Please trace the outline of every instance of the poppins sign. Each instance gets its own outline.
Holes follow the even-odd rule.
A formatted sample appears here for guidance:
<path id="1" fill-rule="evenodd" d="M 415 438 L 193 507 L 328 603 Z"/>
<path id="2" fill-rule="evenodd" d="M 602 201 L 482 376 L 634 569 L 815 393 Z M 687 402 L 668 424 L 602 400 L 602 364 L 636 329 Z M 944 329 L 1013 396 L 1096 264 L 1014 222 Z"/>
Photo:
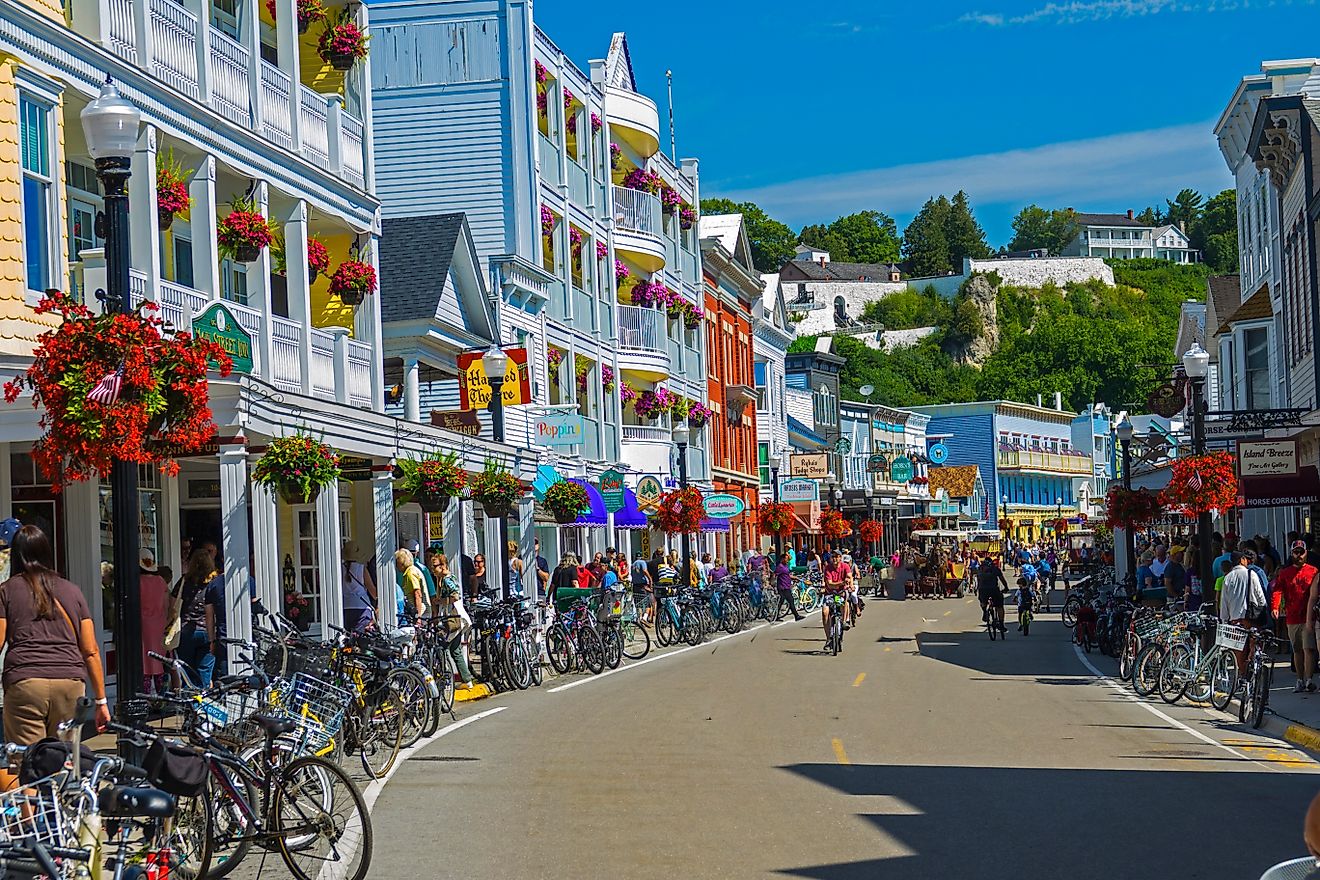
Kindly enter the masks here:
<path id="1" fill-rule="evenodd" d="M 1294 440 L 1281 440 L 1277 441 L 1239 441 L 1238 446 L 1239 472 L 1243 478 L 1262 477 L 1296 476 L 1298 472 L 1298 443 Z"/>
<path id="2" fill-rule="evenodd" d="M 813 453 L 809 454 L 790 454 L 790 476 L 799 477 L 814 479 L 824 479 L 829 472 L 829 455 L 825 453 Z"/>
<path id="3" fill-rule="evenodd" d="M 815 480 L 801 479 L 786 480 L 781 484 L 779 496 L 782 502 L 809 502 L 819 500 L 819 485 Z"/>
<path id="4" fill-rule="evenodd" d="M 577 445 L 583 442 L 585 431 L 585 419 L 577 412 L 557 412 L 540 416 L 534 420 L 533 429 L 534 443 L 539 446 L 554 447 Z"/>
<path id="5" fill-rule="evenodd" d="M 718 493 L 704 497 L 704 508 L 707 516 L 717 519 L 727 519 L 735 517 L 743 512 L 745 508 L 744 501 L 736 496 L 724 493 Z"/>

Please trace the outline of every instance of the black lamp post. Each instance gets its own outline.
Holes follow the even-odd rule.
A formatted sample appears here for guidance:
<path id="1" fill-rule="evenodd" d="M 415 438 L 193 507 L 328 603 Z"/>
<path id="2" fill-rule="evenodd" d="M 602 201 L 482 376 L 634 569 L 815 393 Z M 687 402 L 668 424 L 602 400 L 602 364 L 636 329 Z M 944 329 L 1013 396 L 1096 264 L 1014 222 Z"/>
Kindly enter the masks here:
<path id="1" fill-rule="evenodd" d="M 779 471 L 778 464 L 771 465 L 772 489 L 772 493 L 773 501 L 777 504 L 780 498 L 778 477 Z M 777 531 L 774 536 L 774 544 L 775 548 L 776 564 L 782 559 L 783 552 L 782 543 L 782 535 Z"/>
<path id="2" fill-rule="evenodd" d="M 498 443 L 504 442 L 504 425 L 502 393 L 508 357 L 497 344 L 493 344 L 482 357 L 483 364 L 491 390 L 490 410 L 491 414 L 493 439 Z M 510 561 L 508 557 L 508 513 L 498 518 L 499 546 L 498 558 L 502 561 L 502 597 L 507 600 L 510 596 Z"/>
<path id="3" fill-rule="evenodd" d="M 1058 523 L 1063 520 L 1062 513 L 1062 496 L 1056 496 L 1056 523 L 1054 533 L 1056 546 L 1061 543 L 1061 536 L 1059 530 Z"/>
<path id="4" fill-rule="evenodd" d="M 1007 492 L 1003 492 L 1001 499 L 1001 518 L 1005 524 L 1004 533 L 1004 548 L 1005 556 L 1007 557 L 1011 540 L 1012 524 L 1009 515 L 1009 496 Z"/>
<path id="5" fill-rule="evenodd" d="M 1183 355 L 1182 360 L 1185 372 L 1192 384 L 1193 396 L 1193 413 L 1192 436 L 1194 454 L 1201 455 L 1206 453 L 1205 418 L 1206 406 L 1204 388 L 1209 366 L 1209 354 L 1198 343 L 1194 343 L 1191 349 Z M 1198 546 L 1198 567 L 1203 591 L 1207 583 L 1213 583 L 1211 537 L 1212 521 L 1209 511 L 1201 511 L 1197 520 Z"/>
<path id="6" fill-rule="evenodd" d="M 1126 415 L 1123 420 L 1117 427 L 1116 432 L 1121 445 L 1121 459 L 1123 486 L 1125 491 L 1131 492 L 1131 445 L 1134 434 L 1134 427 Z M 1124 522 L 1125 538 L 1125 566 L 1127 570 L 1127 577 L 1135 584 L 1135 537 L 1131 522 Z"/>
<path id="7" fill-rule="evenodd" d="M 106 309 L 129 315 L 135 310 L 130 295 L 130 246 L 128 182 L 141 119 L 139 111 L 121 95 L 108 77 L 97 98 L 85 107 L 80 115 L 88 148 L 104 193 L 104 228 L 106 267 L 106 290 L 100 294 Z M 117 712 L 124 723 L 133 724 L 145 718 L 146 706 L 136 699 L 142 678 L 139 572 L 140 556 L 138 464 L 122 460 L 113 461 L 111 475 L 114 573 Z"/>
<path id="8" fill-rule="evenodd" d="M 679 421 L 674 424 L 672 431 L 672 437 L 676 445 L 680 488 L 685 490 L 688 486 L 687 463 L 686 457 L 688 445 L 690 438 L 690 432 L 685 422 Z M 680 583 L 685 586 L 690 584 L 691 572 L 691 534 L 685 530 L 681 536 L 681 568 Z"/>
<path id="9" fill-rule="evenodd" d="M 875 490 L 872 484 L 873 478 L 868 474 L 867 479 L 867 483 L 864 490 L 868 512 L 868 518 L 875 521 Z M 877 551 L 877 542 L 873 541 L 871 549 L 873 557 Z"/>

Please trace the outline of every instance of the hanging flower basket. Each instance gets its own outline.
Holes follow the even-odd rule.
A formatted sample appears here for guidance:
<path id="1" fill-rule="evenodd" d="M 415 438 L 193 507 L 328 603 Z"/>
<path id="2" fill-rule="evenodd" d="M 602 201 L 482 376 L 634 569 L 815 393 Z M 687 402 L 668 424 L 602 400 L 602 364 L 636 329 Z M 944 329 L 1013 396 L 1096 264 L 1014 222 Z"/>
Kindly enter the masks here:
<path id="1" fill-rule="evenodd" d="M 999 530 L 1006 532 L 1012 530 L 1013 526 L 1011 519 L 1005 518 L 1000 518 L 997 523 Z"/>
<path id="2" fill-rule="evenodd" d="M 1182 457 L 1174 461 L 1168 485 L 1159 494 L 1164 507 L 1179 510 L 1190 517 L 1212 511 L 1226 512 L 1237 504 L 1238 480 L 1234 464 L 1234 456 L 1228 452 L 1213 452 L 1207 454 Z"/>
<path id="3" fill-rule="evenodd" d="M 325 5 L 319 0 L 297 0 L 296 8 L 297 24 L 297 30 L 300 35 L 306 33 L 311 24 L 324 20 L 328 14 Z M 277 20 L 277 0 L 266 0 L 266 7 L 272 19 Z"/>
<path id="4" fill-rule="evenodd" d="M 648 419 L 656 419 L 671 410 L 678 396 L 664 388 L 640 392 L 634 402 L 634 411 L 639 418 Z"/>
<path id="5" fill-rule="evenodd" d="M 1068 521 L 1064 518 L 1058 518 L 1053 523 L 1053 529 L 1056 535 L 1062 535 L 1066 534 L 1069 528 Z"/>
<path id="6" fill-rule="evenodd" d="M 508 516 L 517 500 L 524 493 L 524 487 L 516 476 L 493 461 L 488 460 L 483 471 L 470 479 L 472 499 L 483 506 L 488 517 L 497 518 Z"/>
<path id="7" fill-rule="evenodd" d="M 232 202 L 230 214 L 218 221 L 217 232 L 218 246 L 221 254 L 241 263 L 250 263 L 258 258 L 262 249 L 271 245 L 274 240 L 274 230 L 271 223 L 259 212 L 251 200 L 237 198 Z"/>
<path id="8" fill-rule="evenodd" d="M 544 503 L 558 524 L 573 524 L 581 515 L 589 510 L 590 505 L 587 491 L 581 484 L 564 478 L 550 486 L 545 492 Z"/>
<path id="9" fill-rule="evenodd" d="M 340 264 L 330 279 L 329 293 L 338 297 L 347 305 L 356 306 L 365 301 L 365 297 L 375 292 L 377 284 L 375 269 L 370 263 L 350 259 Z"/>
<path id="10" fill-rule="evenodd" d="M 331 447 L 300 430 L 293 435 L 271 439 L 265 452 L 252 469 L 252 482 L 273 491 L 289 504 L 310 504 L 318 497 L 322 489 L 338 480 L 341 474 L 340 457 Z"/>
<path id="11" fill-rule="evenodd" d="M 453 498 L 461 494 L 467 484 L 467 475 L 459 465 L 457 454 L 434 454 L 422 458 L 401 460 L 397 466 L 398 478 L 394 484 L 399 496 L 419 504 L 424 512 L 437 513 L 447 509 Z"/>
<path id="12" fill-rule="evenodd" d="M 627 188 L 645 192 L 655 195 L 659 193 L 664 181 L 658 174 L 642 168 L 635 168 L 623 177 L 622 185 Z"/>
<path id="13" fill-rule="evenodd" d="M 601 365 L 601 379 L 603 391 L 608 394 L 613 392 L 615 387 L 616 381 L 614 369 L 608 365 Z"/>
<path id="14" fill-rule="evenodd" d="M 301 632 L 306 632 L 310 627 L 310 599 L 297 589 L 284 591 L 283 613 L 295 626 Z"/>
<path id="15" fill-rule="evenodd" d="M 916 518 L 913 522 L 913 531 L 933 530 L 936 526 L 936 520 L 932 517 L 927 516 Z"/>
<path id="16" fill-rule="evenodd" d="M 1163 510 L 1160 494 L 1151 492 L 1144 488 L 1129 490 L 1118 484 L 1110 486 L 1106 494 L 1106 524 L 1111 528 L 1141 527 L 1150 523 L 1160 516 Z"/>
<path id="17" fill-rule="evenodd" d="M 319 56 L 337 71 L 348 71 L 357 59 L 365 59 L 368 53 L 367 48 L 368 36 L 353 20 L 346 6 L 330 21 L 320 35 L 317 48 Z"/>
<path id="18" fill-rule="evenodd" d="M 172 147 L 168 151 L 157 153 L 157 205 L 158 227 L 162 232 L 169 229 L 176 216 L 187 212 L 191 205 L 186 176 L 180 163 L 175 160 Z"/>
<path id="19" fill-rule="evenodd" d="M 694 330 L 698 328 L 704 319 L 704 311 L 698 306 L 694 306 L 684 300 L 684 307 L 682 311 L 683 322 L 686 330 Z"/>
<path id="20" fill-rule="evenodd" d="M 852 534 L 852 527 L 841 511 L 833 508 L 827 508 L 820 513 L 820 527 L 822 532 L 827 538 L 840 539 Z"/>
<path id="21" fill-rule="evenodd" d="M 330 264 L 330 256 L 327 246 L 318 238 L 310 236 L 307 242 L 307 263 L 309 283 L 314 283 L 319 277 L 321 273 L 328 271 Z"/>
<path id="22" fill-rule="evenodd" d="M 787 502 L 775 502 L 760 503 L 758 510 L 758 526 L 761 534 L 772 536 L 786 536 L 793 531 L 795 524 L 795 515 L 793 505 Z"/>
<path id="23" fill-rule="evenodd" d="M 878 542 L 882 538 L 884 530 L 883 524 L 879 521 L 874 519 L 868 519 L 860 523 L 858 531 L 862 540 L 871 543 Z"/>
<path id="24" fill-rule="evenodd" d="M 697 214 L 694 207 L 684 202 L 679 208 L 679 217 L 681 229 L 688 230 L 692 228 L 697 219 Z"/>
<path id="25" fill-rule="evenodd" d="M 703 498 L 700 490 L 695 487 L 689 487 L 685 489 L 674 490 L 663 495 L 656 512 L 651 518 L 652 527 L 668 534 L 696 533 L 705 514 Z"/>
<path id="26" fill-rule="evenodd" d="M 689 407 L 687 417 L 690 428 L 699 430 L 705 427 L 713 417 L 714 411 L 709 407 L 699 402 L 692 402 Z"/>
<path id="27" fill-rule="evenodd" d="M 156 465 L 168 476 L 179 473 L 176 458 L 198 452 L 214 437 L 216 428 L 208 404 L 207 366 L 227 377 L 232 361 L 219 345 L 180 332 L 169 338 L 162 333 L 165 324 L 154 313 L 156 305 L 146 302 L 133 314 L 108 313 L 97 315 L 61 292 L 41 300 L 34 312 L 58 315 L 63 322 L 39 336 L 32 363 L 24 374 L 4 384 L 5 401 L 13 404 L 25 389 L 31 389 L 34 407 L 42 408 L 40 424 L 43 433 L 33 446 L 32 459 L 57 493 L 69 482 L 109 476 L 114 460 Z M 88 396 L 93 390 L 106 391 L 117 383 L 117 394 Z"/>
<path id="28" fill-rule="evenodd" d="M 609 146 L 610 152 L 610 165 L 612 170 L 617 170 L 622 156 L 622 148 L 616 143 L 611 142 Z"/>
<path id="29" fill-rule="evenodd" d="M 621 385 L 620 392 L 621 405 L 626 408 L 631 405 L 635 406 L 635 402 L 640 395 L 635 388 L 625 380 Z"/>

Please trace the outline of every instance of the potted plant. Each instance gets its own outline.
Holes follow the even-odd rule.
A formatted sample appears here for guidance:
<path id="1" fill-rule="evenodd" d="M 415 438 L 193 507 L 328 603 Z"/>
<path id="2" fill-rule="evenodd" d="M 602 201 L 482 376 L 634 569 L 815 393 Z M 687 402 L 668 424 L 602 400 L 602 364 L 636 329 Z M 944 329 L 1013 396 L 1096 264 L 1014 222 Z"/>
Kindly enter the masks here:
<path id="1" fill-rule="evenodd" d="M 1228 452 L 1211 452 L 1206 454 L 1180 457 L 1173 462 L 1168 484 L 1161 492 L 1159 498 L 1164 507 L 1181 511 L 1188 517 L 1211 511 L 1224 512 L 1237 505 L 1238 483 L 1233 454 Z"/>
<path id="2" fill-rule="evenodd" d="M 870 543 L 874 543 L 879 541 L 883 535 L 883 525 L 880 521 L 873 519 L 867 519 L 860 523 L 859 528 L 859 534 L 862 540 Z"/>
<path id="3" fill-rule="evenodd" d="M 312 23 L 324 20 L 328 14 L 325 5 L 319 0 L 297 0 L 296 6 L 297 30 L 300 35 L 306 33 Z M 266 7 L 272 19 L 278 20 L 276 0 L 266 0 Z"/>
<path id="4" fill-rule="evenodd" d="M 158 226 L 162 232 L 169 229 L 177 215 L 186 213 L 191 205 L 186 176 L 181 164 L 175 160 L 172 147 L 167 151 L 157 153 L 157 184 L 156 182 Z"/>
<path id="5" fill-rule="evenodd" d="M 470 482 L 472 499 L 483 506 L 488 517 L 499 518 L 509 515 L 518 498 L 524 493 L 524 487 L 515 475 L 492 460 L 487 460 L 483 471 L 471 478 Z"/>
<path id="6" fill-rule="evenodd" d="M 263 248 L 268 247 L 274 241 L 274 231 L 269 221 L 261 214 L 252 200 L 239 197 L 232 201 L 230 214 L 219 220 L 217 230 L 218 246 L 221 254 L 237 262 L 248 263 L 255 261 Z"/>
<path id="7" fill-rule="evenodd" d="M 311 616 L 310 601 L 308 597 L 298 590 L 287 590 L 284 594 L 284 613 L 300 632 L 305 632 L 310 628 Z"/>
<path id="8" fill-rule="evenodd" d="M 589 498 L 586 489 L 579 483 L 572 480 L 562 479 L 549 487 L 545 492 L 544 503 L 558 524 L 567 524 L 575 522 L 581 514 L 589 510 Z"/>
<path id="9" fill-rule="evenodd" d="M 356 306 L 365 301 L 365 297 L 375 292 L 377 286 L 376 271 L 371 264 L 354 259 L 350 259 L 340 264 L 330 279 L 329 293 L 339 297 L 346 305 Z"/>
<path id="10" fill-rule="evenodd" d="M 842 512 L 833 508 L 827 508 L 820 513 L 820 527 L 822 532 L 826 537 L 837 540 L 849 535 L 852 531 L 851 525 L 844 516 Z"/>
<path id="11" fill-rule="evenodd" d="M 682 230 L 690 230 L 697 220 L 697 216 L 695 208 L 684 201 L 679 208 L 679 212 L 680 226 Z"/>
<path id="12" fill-rule="evenodd" d="M 770 536 L 790 534 L 794 529 L 795 517 L 793 505 L 787 502 L 772 502 L 762 503 L 758 509 L 758 525 L 761 533 Z"/>
<path id="13" fill-rule="evenodd" d="M 368 53 L 367 48 L 368 36 L 353 20 L 346 5 L 329 21 L 319 38 L 317 47 L 319 56 L 337 71 L 348 71 L 357 59 L 365 59 Z"/>
<path id="14" fill-rule="evenodd" d="M 704 428 L 710 421 L 714 414 L 713 410 L 704 404 L 695 401 L 690 404 L 687 414 L 688 423 L 690 428 L 697 430 Z"/>
<path id="15" fill-rule="evenodd" d="M 934 518 L 929 516 L 925 516 L 914 519 L 912 527 L 913 531 L 925 531 L 932 530 L 937 526 Z"/>
<path id="16" fill-rule="evenodd" d="M 643 391 L 636 398 L 633 405 L 634 411 L 639 418 L 646 419 L 656 419 L 672 409 L 676 395 L 664 388 Z"/>
<path id="17" fill-rule="evenodd" d="M 44 434 L 35 442 L 31 456 L 56 493 L 68 482 L 109 476 L 115 460 L 158 465 L 167 476 L 179 473 L 176 458 L 198 452 L 216 435 L 208 400 L 208 368 L 227 376 L 231 368 L 230 358 L 218 344 L 181 332 L 168 337 L 152 303 L 144 303 L 134 314 L 94 313 L 61 292 L 41 300 L 34 312 L 59 316 L 63 322 L 39 336 L 31 364 L 24 374 L 4 384 L 4 398 L 13 404 L 24 390 L 31 390 L 33 407 L 41 409 L 40 426 Z"/>
<path id="18" fill-rule="evenodd" d="M 447 509 L 452 499 L 460 495 L 467 484 L 467 475 L 460 467 L 455 453 L 433 455 L 417 459 L 406 459 L 399 462 L 397 468 L 399 476 L 396 481 L 396 489 L 401 497 L 418 503 L 424 512 L 435 513 Z"/>
<path id="19" fill-rule="evenodd" d="M 1143 526 L 1151 522 L 1161 514 L 1163 507 L 1159 493 L 1151 492 L 1143 487 L 1133 490 L 1126 489 L 1121 485 L 1111 485 L 1106 494 L 1106 523 L 1110 528 Z"/>
<path id="20" fill-rule="evenodd" d="M 651 522 L 654 527 L 668 534 L 694 533 L 699 529 L 701 521 L 704 517 L 704 505 L 702 493 L 696 486 L 671 491 L 662 496 L 657 511 L 651 518 Z"/>
<path id="21" fill-rule="evenodd" d="M 300 430 L 290 436 L 275 438 L 270 441 L 265 452 L 252 469 L 252 482 L 274 491 L 289 504 L 311 504 L 324 487 L 338 480 L 341 473 L 339 455 L 326 444 Z"/>
<path id="22" fill-rule="evenodd" d="M 330 257 L 328 249 L 324 242 L 314 236 L 309 236 L 307 243 L 306 261 L 308 274 L 308 284 L 315 283 L 321 273 L 328 270 L 330 263 Z M 283 276 L 287 274 L 287 253 L 284 238 L 276 234 L 271 245 L 273 269 L 274 273 Z"/>

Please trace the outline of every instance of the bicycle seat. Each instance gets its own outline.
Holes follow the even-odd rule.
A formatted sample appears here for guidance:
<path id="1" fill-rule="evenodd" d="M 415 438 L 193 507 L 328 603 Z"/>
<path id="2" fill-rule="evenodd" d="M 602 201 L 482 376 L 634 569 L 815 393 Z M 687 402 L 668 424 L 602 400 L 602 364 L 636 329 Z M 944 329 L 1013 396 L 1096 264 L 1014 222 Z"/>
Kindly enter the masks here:
<path id="1" fill-rule="evenodd" d="M 258 725 L 270 736 L 276 736 L 293 731 L 297 728 L 297 722 L 293 719 L 287 717 L 261 714 L 251 716 L 252 721 Z"/>
<path id="2" fill-rule="evenodd" d="M 144 787 L 113 786 L 102 790 L 98 795 L 98 806 L 102 815 L 112 817 L 133 817 L 166 818 L 174 815 L 176 810 L 176 802 L 173 796 L 159 789 Z"/>

